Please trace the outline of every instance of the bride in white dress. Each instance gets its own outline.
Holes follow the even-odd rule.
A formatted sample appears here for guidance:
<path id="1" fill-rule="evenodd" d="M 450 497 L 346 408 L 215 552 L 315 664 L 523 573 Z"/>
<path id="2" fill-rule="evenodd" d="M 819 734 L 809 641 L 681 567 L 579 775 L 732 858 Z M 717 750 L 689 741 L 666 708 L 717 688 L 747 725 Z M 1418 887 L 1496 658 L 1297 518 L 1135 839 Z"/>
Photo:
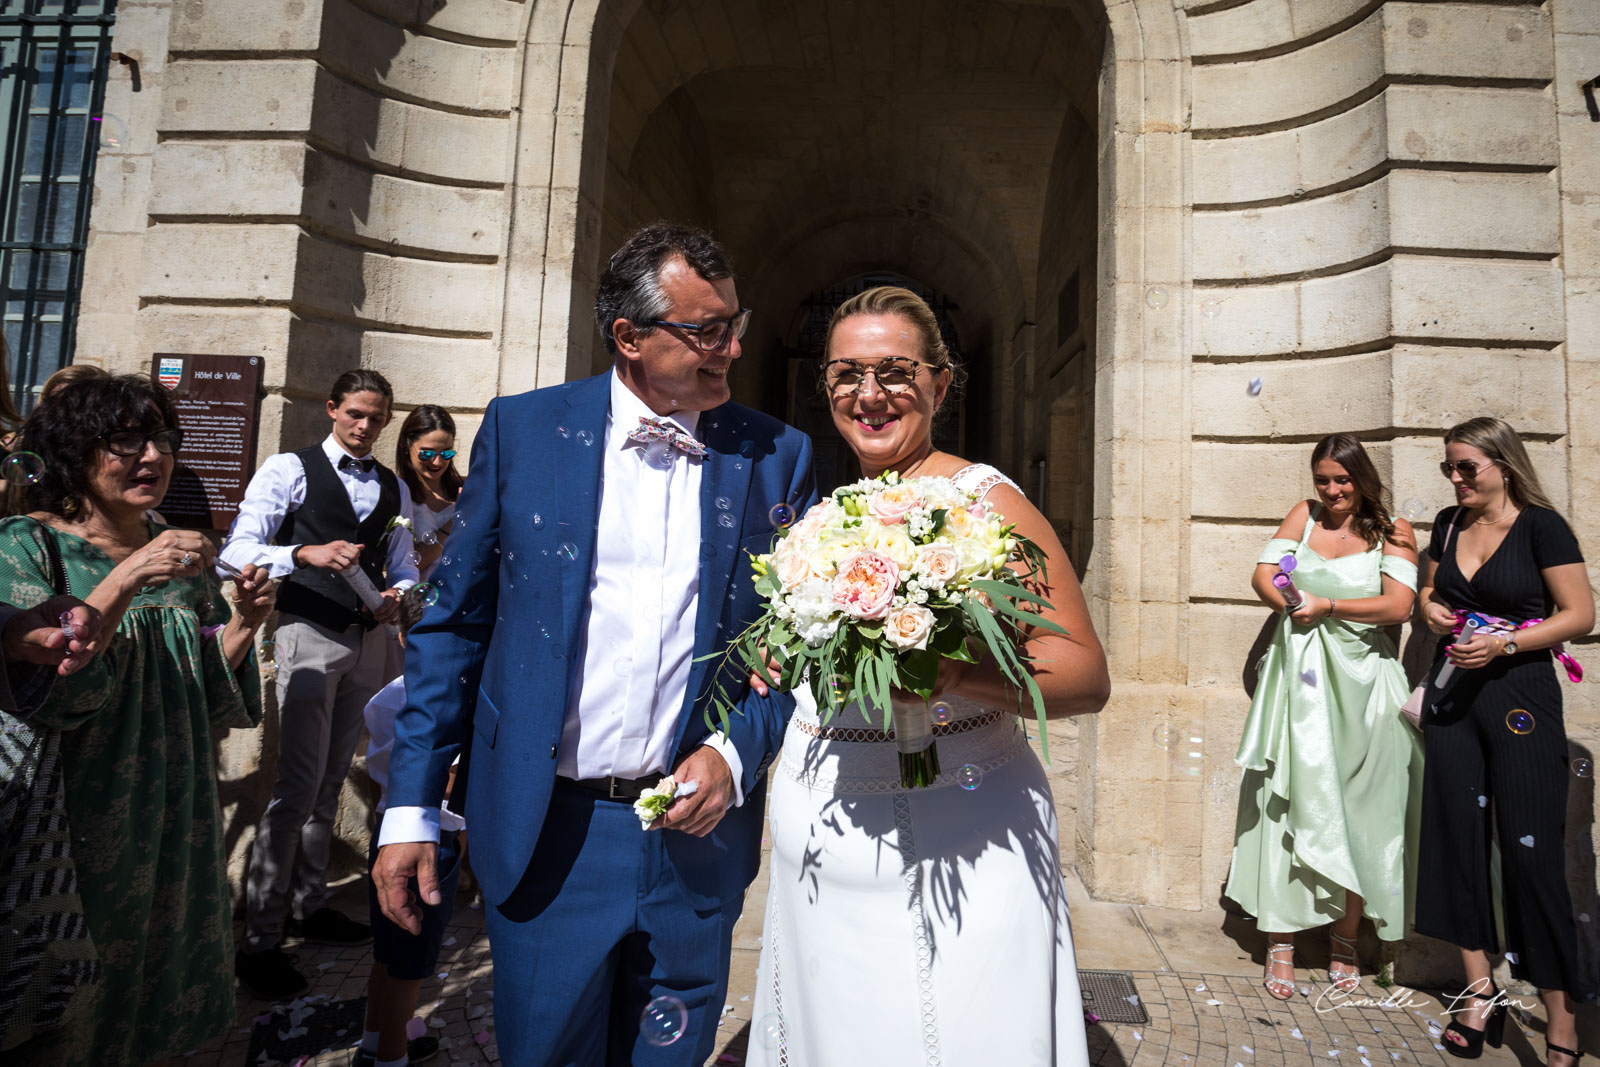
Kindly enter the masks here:
<path id="1" fill-rule="evenodd" d="M 972 667 L 946 660 L 933 725 L 943 774 L 931 788 L 903 789 L 894 738 L 852 706 L 822 725 L 807 687 L 795 691 L 797 705 L 772 779 L 770 885 L 747 1063 L 760 1067 L 968 1067 L 972 1065 L 1087 1065 L 1088 1056 L 1051 792 L 1044 770 L 1026 743 L 1014 692 L 991 661 Z M 981 498 L 1049 553 L 1049 615 L 1072 636 L 1036 635 L 1025 650 L 1051 716 L 1097 712 L 1110 692 L 1105 662 L 1070 562 L 1046 519 L 997 471 L 933 450 L 932 418 L 959 368 L 953 366 L 928 305 L 904 288 L 868 290 L 840 307 L 830 327 L 823 375 L 837 426 L 869 477 L 891 469 L 904 475 L 951 477 Z"/>

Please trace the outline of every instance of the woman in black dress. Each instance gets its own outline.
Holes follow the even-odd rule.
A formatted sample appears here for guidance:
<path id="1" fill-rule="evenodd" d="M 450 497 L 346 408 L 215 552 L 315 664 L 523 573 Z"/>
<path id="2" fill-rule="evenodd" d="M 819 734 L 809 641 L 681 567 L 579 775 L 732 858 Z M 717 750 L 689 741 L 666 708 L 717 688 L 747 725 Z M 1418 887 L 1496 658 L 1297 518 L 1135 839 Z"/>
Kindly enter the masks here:
<path id="1" fill-rule="evenodd" d="M 1446 1050 L 1461 1058 L 1477 1058 L 1485 1042 L 1499 1047 L 1506 1000 L 1493 985 L 1488 955 L 1499 951 L 1489 869 L 1491 823 L 1500 848 L 1506 954 L 1514 976 L 1538 986 L 1547 1010 L 1547 1046 L 1551 1064 L 1566 1067 L 1578 1059 L 1572 997 L 1579 991 L 1575 922 L 1565 879 L 1564 828 L 1569 768 L 1555 655 L 1561 643 L 1590 632 L 1595 609 L 1577 539 L 1545 495 L 1516 431 L 1498 418 L 1477 418 L 1448 431 L 1443 471 L 1454 486 L 1459 506 L 1441 511 L 1435 521 L 1419 597 L 1424 619 L 1441 638 L 1436 662 L 1448 659 L 1458 669 L 1443 688 L 1430 688 L 1424 722 L 1426 753 L 1416 930 L 1460 946 L 1468 984 L 1445 1036 Z M 1494 617 L 1496 625 L 1460 645 L 1452 635 L 1469 612 Z"/>

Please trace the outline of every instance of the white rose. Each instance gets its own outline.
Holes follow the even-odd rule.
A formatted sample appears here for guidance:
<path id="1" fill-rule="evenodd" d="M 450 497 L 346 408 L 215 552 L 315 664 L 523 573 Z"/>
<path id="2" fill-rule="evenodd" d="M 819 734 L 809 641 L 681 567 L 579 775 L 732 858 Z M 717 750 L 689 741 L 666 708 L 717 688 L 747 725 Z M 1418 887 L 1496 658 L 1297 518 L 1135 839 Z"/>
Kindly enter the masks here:
<path id="1" fill-rule="evenodd" d="M 799 586 L 813 575 L 811 566 L 805 554 L 798 552 L 783 552 L 773 558 L 772 564 L 779 581 L 785 589 L 791 589 Z"/>
<path id="2" fill-rule="evenodd" d="M 925 649 L 933 628 L 935 617 L 932 611 L 917 604 L 910 604 L 891 613 L 886 622 L 886 636 L 890 643 L 900 650 Z"/>
<path id="3" fill-rule="evenodd" d="M 947 542 L 935 542 L 919 548 L 915 566 L 916 573 L 926 577 L 931 584 L 942 587 L 956 577 L 961 569 L 961 561 L 955 549 Z"/>

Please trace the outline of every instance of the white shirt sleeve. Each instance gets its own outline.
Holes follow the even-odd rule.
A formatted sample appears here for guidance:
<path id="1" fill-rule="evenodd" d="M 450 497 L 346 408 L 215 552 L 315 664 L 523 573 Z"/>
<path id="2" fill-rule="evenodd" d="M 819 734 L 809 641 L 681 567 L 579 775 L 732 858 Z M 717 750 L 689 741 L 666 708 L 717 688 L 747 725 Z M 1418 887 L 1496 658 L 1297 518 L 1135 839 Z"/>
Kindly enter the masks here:
<path id="1" fill-rule="evenodd" d="M 300 545 L 274 546 L 272 542 L 286 516 L 304 503 L 306 484 L 304 465 L 294 453 L 279 453 L 269 458 L 251 479 L 221 554 L 222 558 L 236 567 L 253 564 L 267 567 L 273 579 L 286 577 L 294 571 L 293 554 Z"/>
<path id="2" fill-rule="evenodd" d="M 741 807 L 745 799 L 742 789 L 742 760 L 737 749 L 726 735 L 718 731 L 714 731 L 702 741 L 702 746 L 709 748 L 720 755 L 728 765 L 732 775 L 733 800 L 729 807 Z"/>
<path id="3" fill-rule="evenodd" d="M 439 842 L 440 807 L 395 806 L 387 808 L 384 813 L 379 835 L 379 847 L 394 843 L 415 842 Z"/>
<path id="4" fill-rule="evenodd" d="M 414 550 L 412 530 L 397 524 L 389 536 L 385 575 L 389 587 L 405 590 L 416 584 L 420 578 L 416 564 L 412 560 Z M 397 476 L 400 496 L 400 517 L 410 522 L 414 520 L 415 510 L 408 486 L 405 481 Z"/>

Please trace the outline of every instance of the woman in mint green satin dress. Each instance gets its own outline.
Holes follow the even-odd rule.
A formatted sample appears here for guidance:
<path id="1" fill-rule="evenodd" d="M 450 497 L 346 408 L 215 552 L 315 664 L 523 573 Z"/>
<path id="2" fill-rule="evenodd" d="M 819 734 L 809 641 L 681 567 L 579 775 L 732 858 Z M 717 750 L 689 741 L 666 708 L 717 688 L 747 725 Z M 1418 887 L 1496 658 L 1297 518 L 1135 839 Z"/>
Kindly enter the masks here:
<path id="1" fill-rule="evenodd" d="M 1382 940 L 1402 939 L 1411 916 L 1422 768 L 1421 740 L 1398 711 L 1410 691 L 1392 638 L 1385 628 L 1410 618 L 1417 582 L 1416 540 L 1408 522 L 1388 516 L 1380 476 L 1355 436 L 1335 433 L 1317 443 L 1311 464 L 1318 500 L 1296 504 L 1260 557 L 1252 584 L 1259 597 L 1280 614 L 1236 756 L 1243 772 L 1231 872 L 1225 894 L 1249 912 L 1269 939 L 1264 985 L 1275 998 L 1287 999 L 1294 993 L 1293 932 L 1332 923 L 1329 982 L 1348 992 L 1361 983 L 1354 942 L 1362 914 L 1368 915 Z M 1291 611 L 1273 581 L 1283 556 L 1297 560 L 1292 577 L 1304 601 Z"/>

